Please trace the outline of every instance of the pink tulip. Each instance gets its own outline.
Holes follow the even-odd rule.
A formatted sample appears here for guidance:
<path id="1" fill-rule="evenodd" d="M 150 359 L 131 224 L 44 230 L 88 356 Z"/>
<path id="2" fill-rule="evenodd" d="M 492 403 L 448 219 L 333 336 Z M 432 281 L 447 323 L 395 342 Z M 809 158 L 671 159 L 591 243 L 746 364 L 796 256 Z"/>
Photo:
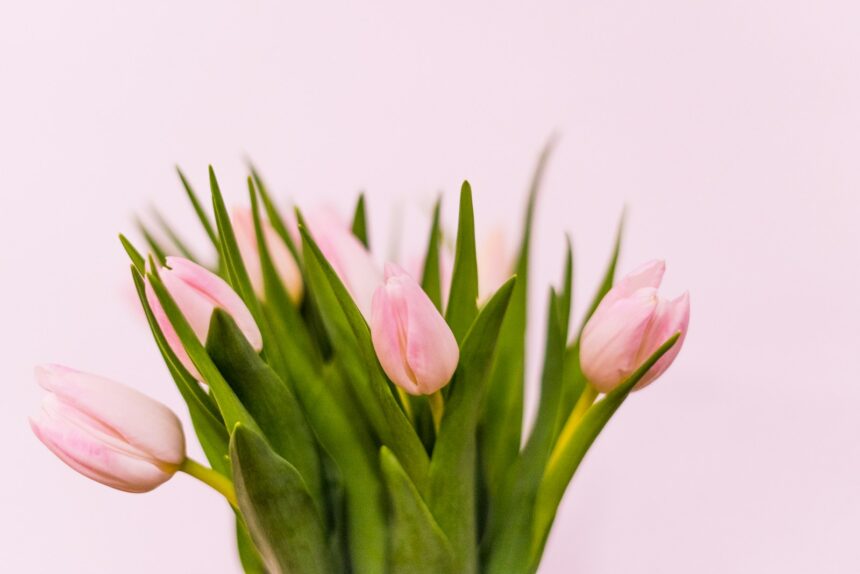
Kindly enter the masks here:
<path id="1" fill-rule="evenodd" d="M 136 493 L 150 491 L 172 477 L 186 459 L 184 434 L 180 422 L 171 410 L 162 404 L 124 385 L 93 375 L 54 365 L 36 368 L 36 380 L 48 393 L 43 400 L 41 412 L 30 419 L 31 427 L 38 438 L 57 456 L 76 471 L 96 481 L 120 490 Z"/>
<path id="2" fill-rule="evenodd" d="M 255 292 L 260 299 L 264 299 L 265 293 L 263 275 L 252 210 L 245 208 L 234 208 L 231 215 L 231 222 L 234 229 L 239 250 Z M 295 302 L 300 301 L 303 289 L 301 272 L 288 246 L 267 220 L 262 220 L 261 224 L 267 247 L 276 270 L 290 297 Z"/>
<path id="3" fill-rule="evenodd" d="M 433 393 L 448 383 L 457 367 L 459 356 L 459 351 L 456 339 L 442 316 L 415 280 L 394 264 L 387 264 L 385 268 L 385 282 L 375 291 L 372 302 L 371 331 L 373 344 L 382 367 L 391 380 L 405 391 L 413 395 Z"/>
<path id="4" fill-rule="evenodd" d="M 376 289 L 382 282 L 382 274 L 371 254 L 353 234 L 350 229 L 329 210 L 323 210 L 310 215 L 306 221 L 311 235 L 349 292 L 365 319 L 370 316 L 372 300 Z"/>
<path id="5" fill-rule="evenodd" d="M 676 332 L 681 331 L 680 339 L 646 374 L 633 389 L 640 389 L 659 377 L 672 363 L 682 347 L 689 322 L 690 305 L 688 292 L 671 301 L 658 297 L 657 291 L 665 270 L 665 263 L 661 261 L 652 261 L 640 267 L 619 281 L 605 296 L 583 330 L 580 346 L 580 360 L 583 373 L 595 388 L 602 392 L 609 392 L 631 374 Z"/>
<path id="6" fill-rule="evenodd" d="M 159 271 L 160 278 L 200 341 L 205 343 L 208 333 L 211 317 L 215 308 L 220 308 L 230 314 L 253 348 L 259 352 L 262 348 L 262 335 L 250 312 L 242 300 L 224 280 L 201 266 L 186 259 L 178 257 L 166 257 L 166 266 Z M 147 299 L 155 317 L 170 347 L 191 375 L 198 380 L 202 378 L 189 356 L 161 305 L 148 280 L 146 288 Z"/>

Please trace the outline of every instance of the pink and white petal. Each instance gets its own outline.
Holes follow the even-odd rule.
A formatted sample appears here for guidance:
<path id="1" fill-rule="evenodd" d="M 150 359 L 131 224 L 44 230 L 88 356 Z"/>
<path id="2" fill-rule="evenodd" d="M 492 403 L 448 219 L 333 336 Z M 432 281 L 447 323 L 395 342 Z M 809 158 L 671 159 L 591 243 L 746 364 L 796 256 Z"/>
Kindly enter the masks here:
<path id="1" fill-rule="evenodd" d="M 196 368 L 184 347 L 178 335 L 166 314 L 152 287 L 147 277 L 145 284 L 145 292 L 148 303 L 152 311 L 156 321 L 164 336 L 168 345 L 180 362 L 194 379 L 201 381 L 204 379 Z"/>
<path id="2" fill-rule="evenodd" d="M 681 335 L 675 344 L 648 372 L 637 384 L 634 390 L 643 388 L 663 374 L 673 362 L 683 346 L 688 329 L 690 313 L 690 303 L 689 294 L 685 293 L 672 301 L 661 300 L 655 311 L 653 320 L 644 338 L 642 347 L 639 352 L 638 364 L 642 363 L 673 335 L 680 331 Z"/>
<path id="3" fill-rule="evenodd" d="M 407 343 L 406 361 L 414 375 L 422 394 L 430 394 L 447 385 L 456 370 L 459 359 L 459 346 L 448 324 L 418 284 L 410 280 L 404 282 L 405 300 L 408 307 L 407 313 L 408 319 L 406 339 Z"/>
<path id="4" fill-rule="evenodd" d="M 376 354 L 384 371 L 391 381 L 410 394 L 418 394 L 418 389 L 405 363 L 402 337 L 397 308 L 400 302 L 396 300 L 398 295 L 395 289 L 393 296 L 387 286 L 380 286 L 374 295 L 372 303 L 371 322 L 371 337 Z"/>
<path id="5" fill-rule="evenodd" d="M 163 404 L 129 387 L 110 380 L 57 365 L 45 365 L 36 368 L 36 379 L 41 386 L 53 394 L 64 404 L 83 413 L 108 428 L 134 448 L 154 459 L 170 464 L 179 465 L 185 458 L 185 441 L 181 423 L 173 412 Z"/>

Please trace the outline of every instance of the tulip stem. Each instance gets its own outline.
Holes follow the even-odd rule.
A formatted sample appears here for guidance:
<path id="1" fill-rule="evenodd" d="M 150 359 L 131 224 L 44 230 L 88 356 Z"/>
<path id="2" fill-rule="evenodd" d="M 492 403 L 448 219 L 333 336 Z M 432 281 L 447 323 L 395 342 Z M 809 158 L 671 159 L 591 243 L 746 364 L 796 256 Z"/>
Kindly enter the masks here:
<path id="1" fill-rule="evenodd" d="M 234 509 L 239 509 L 233 484 L 230 480 L 221 474 L 197 462 L 189 457 L 187 457 L 180 467 L 179 470 L 188 474 L 206 484 L 224 496 Z"/>
<path id="2" fill-rule="evenodd" d="M 444 412 L 444 399 L 440 390 L 428 395 L 429 403 L 433 420 L 435 432 L 438 434 Z"/>

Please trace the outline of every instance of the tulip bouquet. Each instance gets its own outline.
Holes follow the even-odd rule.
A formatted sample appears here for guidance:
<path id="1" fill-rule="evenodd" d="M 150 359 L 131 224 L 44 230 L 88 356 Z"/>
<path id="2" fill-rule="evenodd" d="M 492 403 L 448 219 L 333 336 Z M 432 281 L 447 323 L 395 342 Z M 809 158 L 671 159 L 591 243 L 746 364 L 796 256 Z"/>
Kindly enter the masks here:
<path id="1" fill-rule="evenodd" d="M 667 369 L 681 347 L 690 315 L 687 295 L 668 302 L 656 294 L 665 266 L 652 261 L 614 283 L 620 237 L 582 329 L 571 328 L 572 258 L 569 242 L 560 287 L 549 289 L 540 398 L 534 425 L 524 429 L 524 375 L 531 224 L 539 185 L 547 154 L 543 152 L 529 194 L 520 251 L 501 285 L 480 285 L 471 189 L 463 183 L 452 266 L 447 270 L 439 203 L 435 207 L 422 266 L 411 274 L 392 262 L 379 269 L 369 251 L 365 202 L 360 196 L 351 227 L 327 213 L 283 215 L 255 171 L 247 180 L 251 208 L 227 211 L 214 171 L 209 172 L 214 221 L 180 171 L 183 185 L 218 258 L 206 267 L 168 225 L 169 247 L 144 228 L 150 254 L 146 257 L 121 235 L 140 301 L 168 370 L 185 403 L 208 465 L 188 458 L 181 423 L 168 408 L 118 383 L 59 366 L 38 367 L 37 381 L 48 393 L 31 426 L 40 440 L 69 466 L 98 482 L 129 492 L 151 491 L 181 470 L 220 492 L 235 512 L 239 556 L 246 572 L 335 573 L 521 573 L 536 571 L 559 504 L 578 466 L 601 430 L 632 391 L 647 385 Z"/>

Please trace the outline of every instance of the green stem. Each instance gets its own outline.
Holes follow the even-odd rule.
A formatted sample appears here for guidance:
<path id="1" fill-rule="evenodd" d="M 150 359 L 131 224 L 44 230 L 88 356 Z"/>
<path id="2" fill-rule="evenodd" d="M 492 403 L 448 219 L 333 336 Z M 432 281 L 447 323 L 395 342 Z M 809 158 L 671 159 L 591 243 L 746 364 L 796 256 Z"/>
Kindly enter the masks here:
<path id="1" fill-rule="evenodd" d="M 441 390 L 439 390 L 427 396 L 428 398 L 434 425 L 434 429 L 437 435 L 439 431 L 444 411 L 444 399 Z"/>
<path id="2" fill-rule="evenodd" d="M 200 464 L 189 457 L 187 457 L 178 470 L 184 472 L 206 484 L 224 496 L 231 505 L 238 510 L 238 505 L 234 488 L 233 483 L 221 474 Z"/>
<path id="3" fill-rule="evenodd" d="M 551 454 L 547 465 L 547 469 L 554 467 L 560 454 L 564 450 L 564 446 L 570 441 L 580 422 L 588 410 L 592 405 L 598 396 L 598 392 L 591 384 L 587 383 L 566 422 L 557 440 L 556 445 Z"/>

